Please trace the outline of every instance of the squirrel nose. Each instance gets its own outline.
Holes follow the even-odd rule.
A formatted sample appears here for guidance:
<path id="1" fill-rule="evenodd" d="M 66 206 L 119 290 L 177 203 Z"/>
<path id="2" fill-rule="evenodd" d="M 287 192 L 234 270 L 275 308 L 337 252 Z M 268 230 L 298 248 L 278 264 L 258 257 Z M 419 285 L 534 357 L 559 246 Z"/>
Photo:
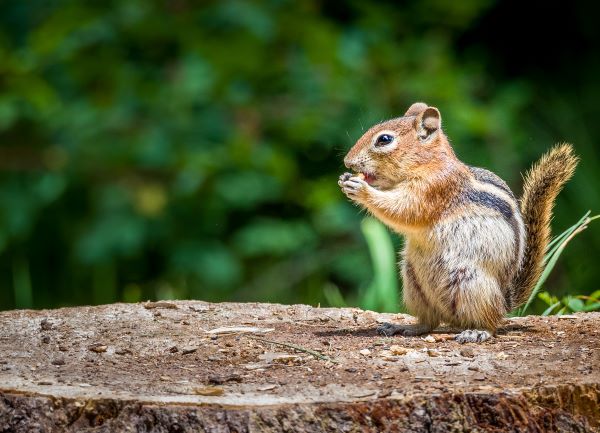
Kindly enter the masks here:
<path id="1" fill-rule="evenodd" d="M 351 169 L 354 165 L 354 161 L 353 161 L 346 157 L 345 159 L 344 157 L 344 164 L 346 168 Z"/>

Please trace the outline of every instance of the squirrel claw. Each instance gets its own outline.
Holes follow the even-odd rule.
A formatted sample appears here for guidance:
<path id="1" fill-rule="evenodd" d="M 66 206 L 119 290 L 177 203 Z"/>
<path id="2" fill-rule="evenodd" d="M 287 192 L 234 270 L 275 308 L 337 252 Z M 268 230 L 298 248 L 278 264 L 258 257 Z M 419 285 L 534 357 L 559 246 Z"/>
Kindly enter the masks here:
<path id="1" fill-rule="evenodd" d="M 341 185 L 344 182 L 348 180 L 352 177 L 353 177 L 353 174 L 348 172 L 346 172 L 341 175 L 340 175 L 338 183 L 339 184 Z"/>
<path id="2" fill-rule="evenodd" d="M 355 198 L 364 191 L 365 191 L 368 185 L 365 181 L 358 177 L 353 176 L 348 179 L 344 181 L 340 180 L 338 183 L 342 189 L 343 193 L 350 198 Z"/>

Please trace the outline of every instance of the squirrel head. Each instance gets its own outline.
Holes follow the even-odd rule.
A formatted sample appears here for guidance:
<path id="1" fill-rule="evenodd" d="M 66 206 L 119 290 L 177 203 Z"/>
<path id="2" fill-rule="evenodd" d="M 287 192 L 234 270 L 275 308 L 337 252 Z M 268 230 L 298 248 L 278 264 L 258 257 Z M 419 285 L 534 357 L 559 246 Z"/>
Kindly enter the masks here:
<path id="1" fill-rule="evenodd" d="M 366 181 L 375 187 L 390 188 L 402 181 L 420 176 L 425 176 L 438 165 L 449 158 L 456 158 L 441 128 L 441 116 L 438 109 L 421 102 L 417 102 L 411 105 L 403 117 L 393 119 L 377 124 L 364 133 L 344 158 L 344 163 L 346 167 L 364 175 Z"/>

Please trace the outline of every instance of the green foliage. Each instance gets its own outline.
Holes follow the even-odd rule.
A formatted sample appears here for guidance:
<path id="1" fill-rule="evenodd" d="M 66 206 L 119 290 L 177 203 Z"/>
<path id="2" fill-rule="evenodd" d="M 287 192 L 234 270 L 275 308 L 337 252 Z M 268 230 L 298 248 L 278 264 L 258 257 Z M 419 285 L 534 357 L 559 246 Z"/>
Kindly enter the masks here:
<path id="1" fill-rule="evenodd" d="M 525 305 L 516 311 L 514 315 L 523 316 L 530 305 L 536 297 L 556 264 L 558 259 L 564 250 L 567 244 L 578 234 L 585 230 L 590 222 L 600 217 L 600 215 L 589 217 L 590 211 L 588 211 L 578 222 L 553 239 L 549 244 L 547 248 L 547 252 L 544 257 L 544 269 L 539 279 L 533 289 Z M 540 298 L 545 301 L 548 298 L 543 298 L 540 294 Z M 558 303 L 556 305 L 560 304 L 557 300 Z"/>
<path id="2" fill-rule="evenodd" d="M 365 218 L 361 224 L 361 229 L 367 241 L 372 262 L 374 277 L 372 282 L 363 295 L 360 304 L 362 308 L 378 311 L 391 312 L 397 312 L 399 307 L 398 296 L 398 282 L 396 256 L 391 238 L 385 226 L 378 221 L 372 218 Z"/>
<path id="3" fill-rule="evenodd" d="M 310 303 L 351 301 L 374 308 L 391 310 L 398 308 L 388 241 L 382 250 L 374 249 L 373 239 L 384 238 L 382 229 L 367 221 L 361 236 L 361 216 L 339 191 L 336 182 L 345 150 L 374 122 L 401 114 L 413 101 L 424 100 L 441 108 L 444 126 L 460 157 L 472 164 L 491 168 L 516 186 L 520 173 L 557 138 L 573 137 L 585 163 L 560 199 L 578 209 L 600 206 L 598 160 L 594 156 L 596 122 L 576 118 L 562 95 L 538 95 L 540 79 L 499 78 L 483 53 L 463 51 L 461 39 L 494 5 L 494 1 L 442 2 L 438 0 L 411 1 L 401 6 L 388 2 L 249 1 L 185 2 L 31 0 L 0 3 L 0 308 L 40 307 L 165 297 Z M 560 286 L 582 291 L 600 277 L 600 271 L 577 272 L 577 262 L 592 270 L 588 251 L 579 246 L 558 274 L 569 279 Z M 590 236 L 590 249 L 600 246 L 600 231 Z M 560 116 L 536 123 L 541 114 Z M 557 215 L 557 225 L 569 219 L 566 213 Z M 591 108 L 594 92 L 584 92 Z M 589 82 L 597 80 L 591 68 Z M 580 104 L 579 94 L 570 99 Z"/>
<path id="4" fill-rule="evenodd" d="M 363 309 L 386 312 L 400 312 L 399 293 L 397 269 L 396 252 L 390 235 L 386 227 L 379 221 L 371 217 L 365 217 L 361 223 L 361 229 L 369 250 L 373 272 L 373 279 L 369 285 L 359 291 L 357 299 L 351 303 L 345 300 L 337 287 L 333 285 L 329 285 L 324 288 L 324 294 L 326 299 L 331 306 L 344 307 L 355 303 Z"/>
<path id="5" fill-rule="evenodd" d="M 559 299 L 559 298 L 547 292 L 543 292 L 538 295 L 538 298 L 544 302 L 549 307 L 541 314 L 545 316 L 553 314 L 560 315 L 575 312 L 587 312 L 596 310 L 600 310 L 600 289 L 587 296 L 582 295 L 576 296 L 569 295 Z"/>

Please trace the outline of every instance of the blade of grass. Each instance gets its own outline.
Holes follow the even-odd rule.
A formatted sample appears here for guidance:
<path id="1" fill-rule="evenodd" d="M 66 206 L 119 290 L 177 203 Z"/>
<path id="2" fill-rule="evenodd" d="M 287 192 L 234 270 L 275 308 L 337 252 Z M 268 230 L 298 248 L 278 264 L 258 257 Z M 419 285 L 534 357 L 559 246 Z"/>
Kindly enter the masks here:
<path id="1" fill-rule="evenodd" d="M 531 293 L 526 303 L 523 307 L 520 315 L 524 314 L 525 312 L 537 295 L 543 284 L 546 280 L 552 270 L 565 247 L 568 242 L 577 234 L 584 229 L 585 226 L 581 226 L 573 231 L 570 236 L 563 241 L 552 255 L 547 262 L 545 267 L 539 279 Z"/>
<path id="2" fill-rule="evenodd" d="M 399 294 L 397 273 L 396 256 L 390 234 L 382 223 L 372 218 L 368 217 L 361 222 L 361 229 L 368 245 L 374 272 L 373 282 L 368 288 L 361 302 L 361 306 L 366 309 L 389 312 L 396 312 L 398 309 L 398 298 Z"/>
<path id="3" fill-rule="evenodd" d="M 524 315 L 525 312 L 537 295 L 543 284 L 545 282 L 567 244 L 579 233 L 587 228 L 587 224 L 600 216 L 599 214 L 593 217 L 585 217 L 579 220 L 574 229 L 571 228 L 567 230 L 571 233 L 566 237 L 553 249 L 551 253 L 545 256 L 545 266 L 543 272 L 531 293 L 526 303 L 519 312 L 519 315 Z"/>
<path id="4" fill-rule="evenodd" d="M 586 224 L 589 220 L 588 218 L 590 211 L 588 211 L 577 223 L 566 230 L 558 236 L 548 245 L 544 259 L 545 264 L 549 259 L 556 251 L 565 239 L 569 237 L 576 229 L 582 225 Z M 551 247 L 554 242 L 556 244 L 552 247 Z"/>
<path id="5" fill-rule="evenodd" d="M 540 315 L 545 316 L 551 315 L 550 314 L 556 307 L 560 305 L 560 301 L 555 303 L 549 307 Z"/>
<path id="6" fill-rule="evenodd" d="M 335 307 L 347 307 L 347 304 L 344 298 L 339 289 L 336 285 L 332 284 L 327 284 L 323 289 L 324 296 L 330 306 Z"/>

